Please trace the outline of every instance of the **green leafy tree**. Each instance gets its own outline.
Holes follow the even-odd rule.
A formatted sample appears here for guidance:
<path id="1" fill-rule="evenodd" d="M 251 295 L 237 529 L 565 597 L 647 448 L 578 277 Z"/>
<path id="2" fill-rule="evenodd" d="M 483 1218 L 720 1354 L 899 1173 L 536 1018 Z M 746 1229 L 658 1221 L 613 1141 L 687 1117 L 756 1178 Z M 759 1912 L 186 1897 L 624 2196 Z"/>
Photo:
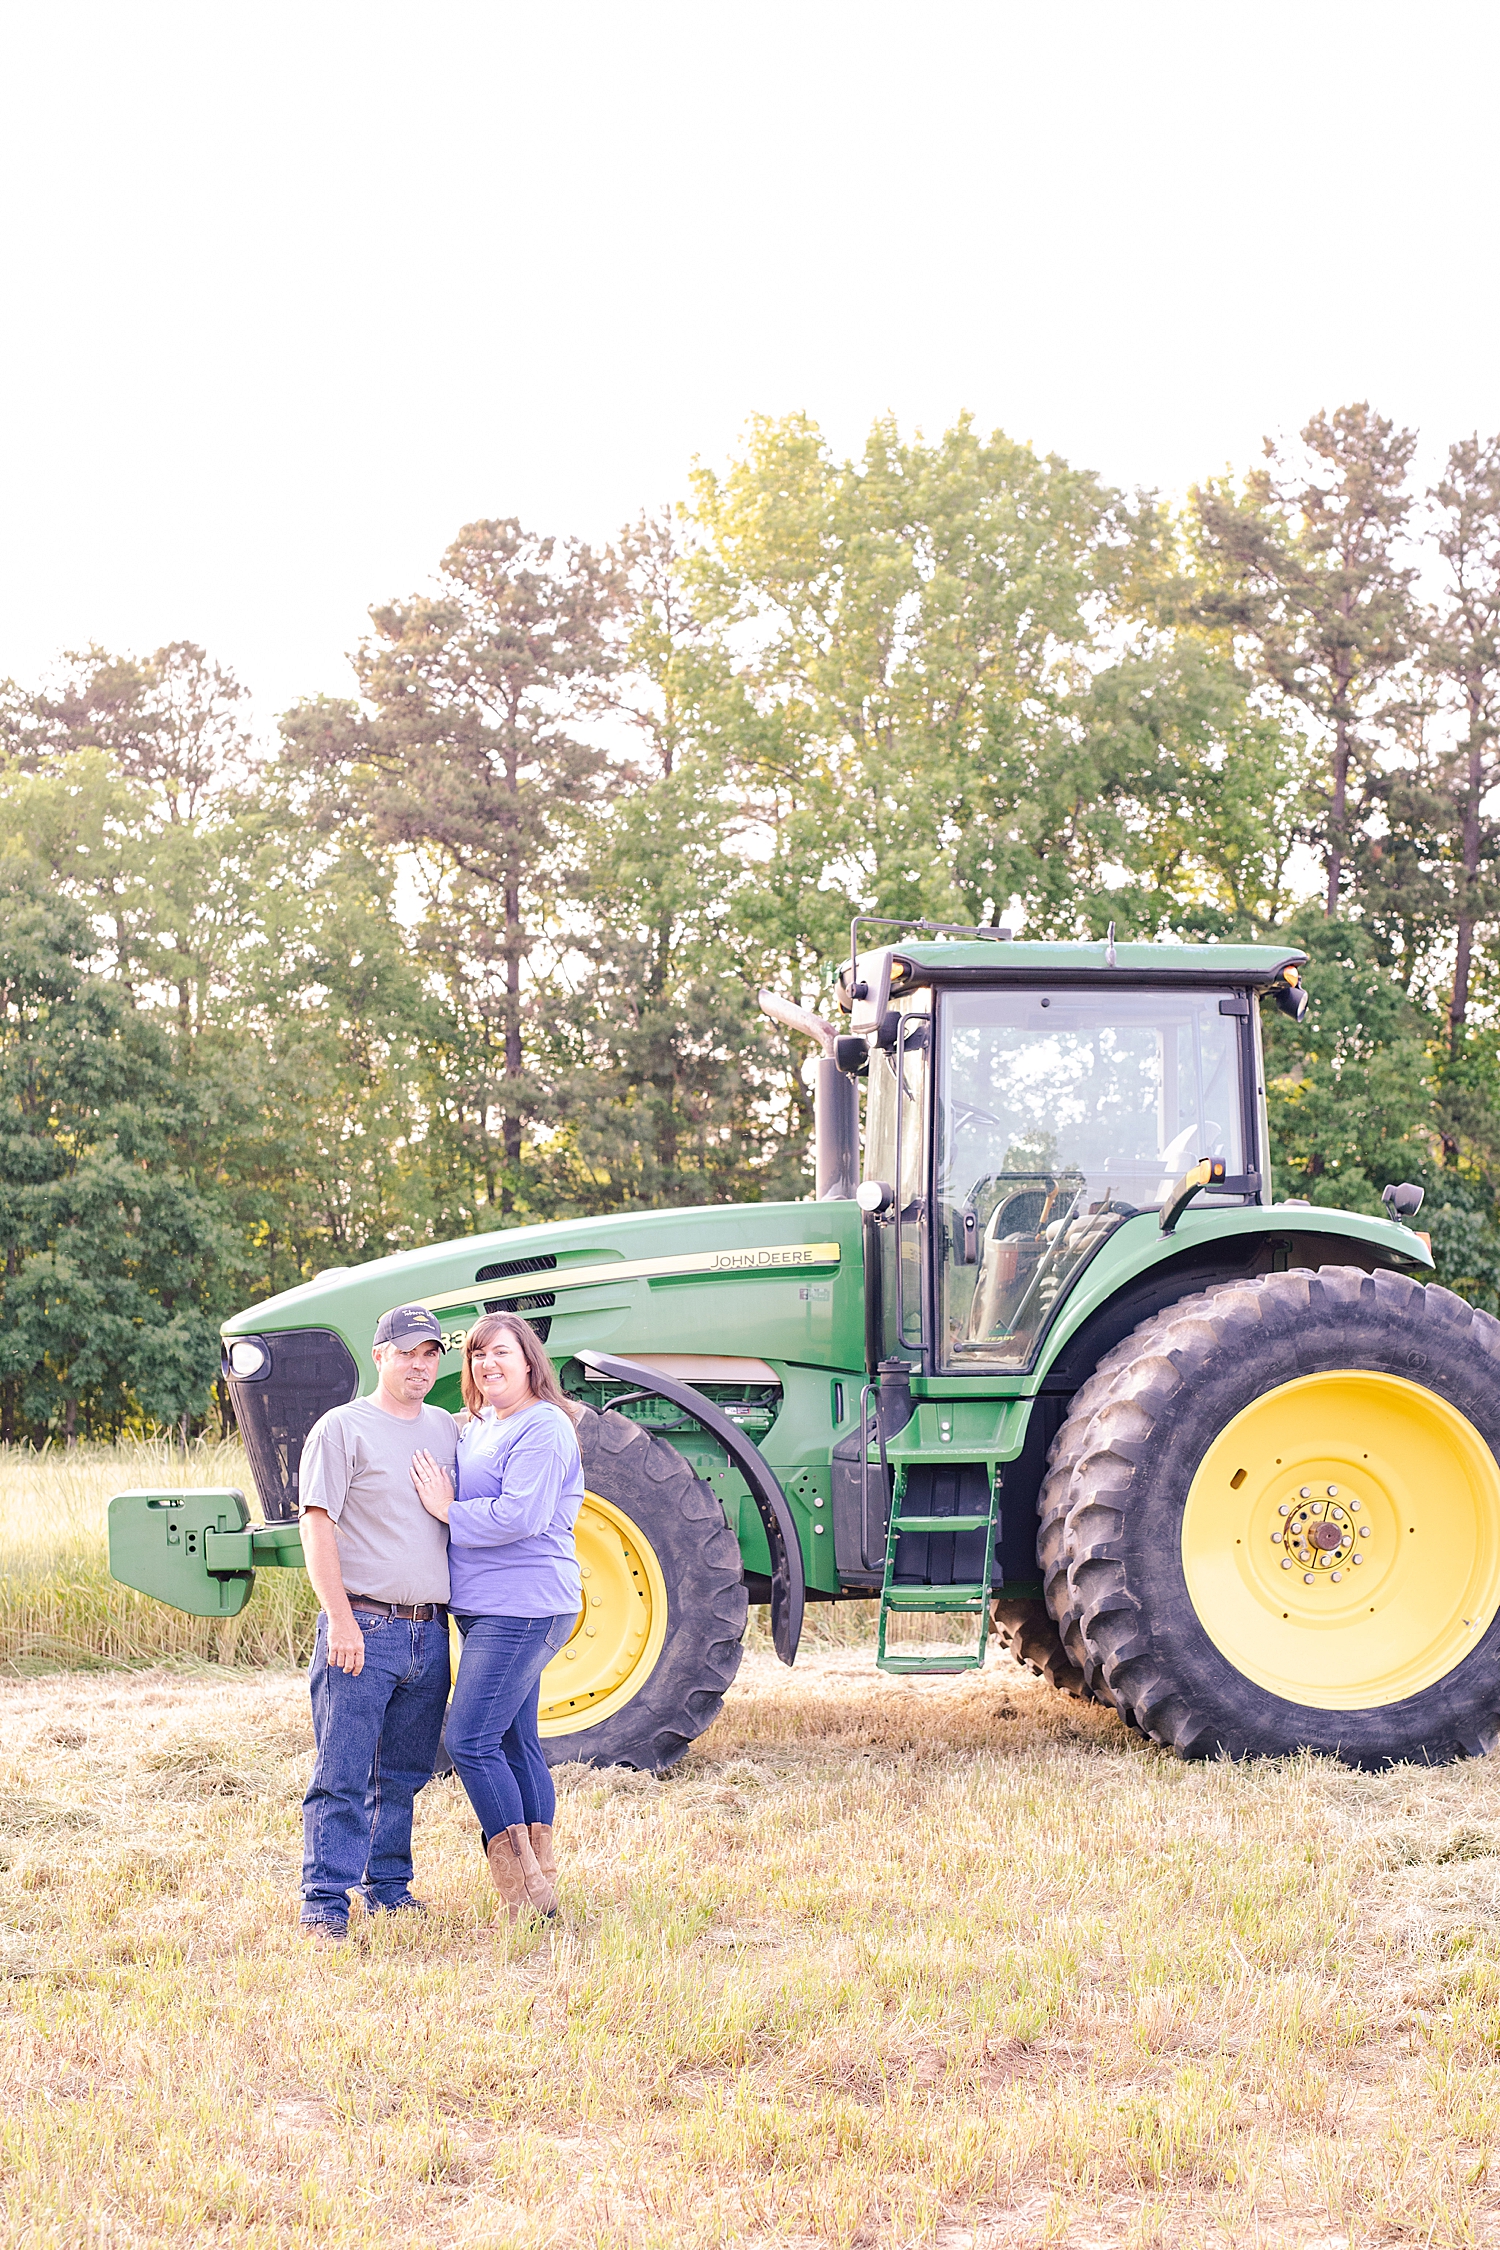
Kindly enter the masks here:
<path id="1" fill-rule="evenodd" d="M 188 1039 L 207 1022 L 210 994 L 233 985 L 233 950 L 245 932 L 247 855 L 255 836 L 254 756 L 243 710 L 247 691 L 196 643 L 172 643 L 144 661 L 95 649 L 66 658 L 43 691 L 8 697 L 6 728 L 13 769 L 9 820 L 22 822 L 67 888 L 94 916 L 104 964 L 132 990 L 167 990 Z"/>
<path id="2" fill-rule="evenodd" d="M 860 461 L 837 463 L 813 422 L 797 416 L 753 423 L 744 455 L 721 477 L 702 470 L 695 477 L 695 517 L 704 543 L 694 580 L 722 652 L 716 695 L 702 715 L 763 842 L 749 932 L 780 955 L 794 987 L 819 982 L 843 947 L 852 910 L 959 920 L 993 919 L 1017 889 L 1016 804 L 1035 779 L 1014 769 L 1029 756 L 1061 761 L 1076 739 L 1065 721 L 1129 530 L 1117 497 L 1091 477 L 1002 436 L 983 439 L 965 417 L 937 443 L 904 442 L 891 421 L 876 424 Z"/>
<path id="3" fill-rule="evenodd" d="M 305 799 L 270 805 L 255 870 L 255 938 L 238 953 L 238 987 L 221 1001 L 209 1038 L 199 1041 L 196 1082 L 201 1102 L 213 1102 L 212 1156 L 245 1241 L 258 1295 L 289 1286 L 326 1266 L 360 1262 L 424 1240 L 431 1230 L 432 1200 L 422 1152 L 421 1053 L 430 1013 L 412 945 L 394 912 L 395 872 L 385 855 L 368 851 L 355 825 L 330 837 L 308 827 Z"/>
<path id="4" fill-rule="evenodd" d="M 1318 721 L 1328 736 L 1327 798 L 1317 835 L 1325 866 L 1325 912 L 1339 911 L 1352 842 L 1367 812 L 1382 701 L 1411 648 L 1414 630 L 1411 591 L 1414 569 L 1402 544 L 1413 502 L 1407 479 L 1417 437 L 1360 403 L 1313 417 L 1303 430 L 1300 457 L 1266 441 L 1267 467 L 1251 473 L 1238 493 L 1229 484 L 1204 484 L 1191 492 L 1195 556 L 1199 577 L 1194 613 L 1209 628 L 1229 631 L 1269 682 Z"/>
<path id="5" fill-rule="evenodd" d="M 1380 1212 L 1379 1190 L 1396 1180 L 1429 1181 L 1434 1170 L 1431 1018 L 1384 968 L 1371 935 L 1346 916 L 1333 921 L 1307 907 L 1282 929 L 1287 943 L 1307 949 L 1310 1008 L 1299 1026 L 1270 1008 L 1262 1011 L 1276 1189 L 1338 1208 Z"/>
<path id="6" fill-rule="evenodd" d="M 176 1422 L 201 1408 L 218 1365 L 216 1297 L 237 1272 L 236 1245 L 224 1212 L 194 1179 L 185 1157 L 198 1122 L 197 1105 L 173 1068 L 171 1048 L 115 983 L 87 973 L 92 934 L 83 915 L 50 890 L 43 871 L 11 855 L 0 861 L 0 1245 L 0 1435 L 8 1442 L 54 1429 L 71 1441 L 80 1426 L 101 1433 L 139 1422 Z"/>
<path id="7" fill-rule="evenodd" d="M 1312 760 L 1305 742 L 1280 712 L 1268 711 L 1222 646 L 1197 633 L 1145 634 L 1126 655 L 1096 673 L 1075 702 L 1073 751 L 1065 757 L 1034 759 L 1030 791 L 1012 774 L 1012 831 L 1033 864 L 1012 861 L 1031 930 L 1038 934 L 1102 936 L 1108 923 L 1140 937 L 1249 937 L 1274 926 L 1294 905 L 1293 869 Z"/>
<path id="8" fill-rule="evenodd" d="M 704 633 L 678 660 L 679 704 L 704 788 L 731 811 L 723 832 L 731 930 L 750 990 L 764 982 L 805 1001 L 825 1001 L 856 911 L 958 922 L 992 921 L 1017 897 L 1035 914 L 1048 855 L 1038 844 L 1037 802 L 1068 797 L 1067 768 L 1078 749 L 1077 703 L 1132 527 L 1120 501 L 1094 478 L 963 419 L 935 443 L 903 440 L 892 421 L 877 423 L 859 459 L 839 461 L 809 417 L 752 421 L 741 454 L 721 473 L 697 471 L 683 574 Z M 764 1098 L 800 1159 L 812 1123 L 801 1046 L 774 1032 Z"/>
<path id="9" fill-rule="evenodd" d="M 580 968 L 570 990 L 558 979 L 550 1051 L 554 1130 L 537 1151 L 551 1191 L 569 1208 L 589 1210 L 742 1200 L 806 1192 L 803 1143 L 788 1137 L 777 1089 L 782 1057 L 759 1010 L 734 925 L 736 867 L 724 847 L 721 810 L 691 761 L 620 799 L 597 836 L 588 867 L 593 926 L 575 949 Z"/>

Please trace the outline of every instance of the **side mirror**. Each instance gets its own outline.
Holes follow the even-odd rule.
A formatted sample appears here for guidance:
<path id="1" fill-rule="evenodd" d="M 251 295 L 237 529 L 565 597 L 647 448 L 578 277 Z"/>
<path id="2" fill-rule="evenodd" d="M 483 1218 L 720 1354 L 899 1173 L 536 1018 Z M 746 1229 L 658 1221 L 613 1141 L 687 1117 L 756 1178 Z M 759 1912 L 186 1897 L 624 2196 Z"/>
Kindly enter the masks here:
<path id="1" fill-rule="evenodd" d="M 1294 966 L 1284 971 L 1284 981 L 1273 989 L 1277 1008 L 1296 1022 L 1300 1023 L 1306 1015 L 1309 1004 L 1309 995 L 1305 986 L 1301 984 L 1298 970 Z"/>
<path id="2" fill-rule="evenodd" d="M 883 947 L 856 963 L 856 975 L 851 994 L 850 1031 L 880 1032 L 890 1011 L 890 990 L 892 978 L 892 954 L 889 947 Z"/>
<path id="3" fill-rule="evenodd" d="M 1424 1187 L 1410 1183 L 1388 1185 L 1382 1192 L 1382 1200 L 1393 1218 L 1403 1221 L 1415 1216 L 1421 1208 L 1425 1195 Z"/>
<path id="4" fill-rule="evenodd" d="M 866 1038 L 859 1035 L 841 1034 L 834 1039 L 834 1059 L 839 1070 L 851 1078 L 868 1075 L 869 1063 L 869 1050 Z"/>
<path id="5" fill-rule="evenodd" d="M 862 1210 L 871 1215 L 879 1215 L 891 1209 L 895 1201 L 895 1190 L 889 1183 L 874 1180 L 863 1182 L 856 1191 L 856 1200 Z"/>

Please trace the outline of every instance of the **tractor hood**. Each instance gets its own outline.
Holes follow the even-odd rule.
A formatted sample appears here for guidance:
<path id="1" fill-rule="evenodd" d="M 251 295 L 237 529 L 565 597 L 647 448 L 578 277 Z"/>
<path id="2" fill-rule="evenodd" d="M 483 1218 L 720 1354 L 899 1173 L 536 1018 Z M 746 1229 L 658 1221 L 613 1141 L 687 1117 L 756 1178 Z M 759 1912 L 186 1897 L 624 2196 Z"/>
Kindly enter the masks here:
<path id="1" fill-rule="evenodd" d="M 860 1211 L 851 1201 L 710 1207 L 567 1221 L 503 1230 L 404 1252 L 346 1269 L 329 1269 L 308 1283 L 253 1305 L 223 1325 L 226 1350 L 237 1340 L 292 1330 L 333 1331 L 356 1358 L 362 1391 L 374 1387 L 370 1346 L 380 1314 L 399 1303 L 420 1303 L 433 1311 L 445 1329 L 444 1373 L 456 1368 L 461 1335 L 484 1310 L 516 1309 L 543 1331 L 555 1361 L 588 1347 L 607 1350 L 627 1337 L 631 1351 L 702 1353 L 707 1337 L 741 1355 L 818 1366 L 859 1367 L 864 1357 Z"/>

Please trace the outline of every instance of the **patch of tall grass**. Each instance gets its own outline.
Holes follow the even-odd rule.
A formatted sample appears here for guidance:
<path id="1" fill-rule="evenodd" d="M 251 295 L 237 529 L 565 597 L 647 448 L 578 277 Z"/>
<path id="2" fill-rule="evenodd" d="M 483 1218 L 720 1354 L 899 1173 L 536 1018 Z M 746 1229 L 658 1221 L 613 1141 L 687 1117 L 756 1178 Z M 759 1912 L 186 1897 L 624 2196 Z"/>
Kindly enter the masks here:
<path id="1" fill-rule="evenodd" d="M 239 1442 L 200 1442 L 186 1451 L 162 1441 L 0 1453 L 0 1668 L 15 1674 L 65 1669 L 149 1665 L 183 1659 L 264 1666 L 304 1664 L 310 1652 L 317 1605 L 303 1572 L 261 1572 L 246 1610 L 229 1621 L 189 1617 L 113 1581 L 108 1570 L 106 1510 L 113 1493 L 130 1488 L 236 1487 L 253 1495 L 247 1462 Z"/>
<path id="2" fill-rule="evenodd" d="M 259 1515 L 247 1459 L 239 1441 L 199 1440 L 186 1450 L 167 1441 L 124 1441 L 116 1446 L 0 1450 L 0 1672 L 24 1674 L 65 1669 L 149 1665 L 181 1659 L 255 1666 L 306 1666 L 310 1654 L 318 1606 L 302 1570 L 259 1572 L 251 1601 L 237 1619 L 193 1618 L 118 1584 L 108 1575 L 107 1501 L 126 1489 L 239 1488 Z M 872 1649 L 879 1605 L 874 1601 L 808 1604 L 804 1629 L 806 1646 L 830 1649 Z M 972 1619 L 893 1618 L 890 1641 L 973 1643 Z M 768 1609 L 751 1609 L 744 1645 L 752 1653 L 771 1649 Z"/>

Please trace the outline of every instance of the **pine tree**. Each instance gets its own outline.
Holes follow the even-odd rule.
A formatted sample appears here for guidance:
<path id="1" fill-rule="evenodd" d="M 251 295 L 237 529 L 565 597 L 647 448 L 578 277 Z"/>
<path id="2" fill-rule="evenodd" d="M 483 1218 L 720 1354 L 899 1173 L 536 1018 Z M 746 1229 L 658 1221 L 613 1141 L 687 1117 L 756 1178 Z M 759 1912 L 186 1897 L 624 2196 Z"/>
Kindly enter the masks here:
<path id="1" fill-rule="evenodd" d="M 1240 494 L 1220 483 L 1195 487 L 1190 495 L 1201 584 L 1195 609 L 1203 625 L 1230 632 L 1268 681 L 1322 724 L 1329 737 L 1326 803 L 1317 838 L 1325 866 L 1325 912 L 1338 913 L 1351 846 L 1368 809 L 1381 700 L 1412 646 L 1414 624 L 1410 590 L 1414 572 L 1401 544 L 1414 499 L 1406 482 L 1417 438 L 1361 403 L 1314 416 L 1301 432 L 1303 454 L 1293 455 L 1266 440 L 1267 467 L 1250 473 Z"/>
<path id="2" fill-rule="evenodd" d="M 374 637 L 361 646 L 354 664 L 368 712 L 330 704 L 306 706 L 290 717 L 286 734 L 297 756 L 328 774 L 338 772 L 381 843 L 407 848 L 424 893 L 423 958 L 444 995 L 456 1076 L 445 1071 L 437 1122 L 463 1166 L 479 1174 L 486 1198 L 509 1212 L 523 1188 L 523 1136 L 539 1092 L 528 1076 L 528 969 L 577 855 L 582 819 L 611 783 L 610 762 L 589 728 L 604 706 L 620 606 L 618 567 L 583 544 L 536 537 L 509 519 L 467 524 L 443 556 L 433 592 L 373 609 Z"/>
<path id="3" fill-rule="evenodd" d="M 1468 1022 L 1476 927 L 1495 919 L 1500 902 L 1494 869 L 1500 832 L 1490 801 L 1500 780 L 1500 436 L 1482 442 L 1476 435 L 1450 447 L 1444 476 L 1434 490 L 1437 548 L 1448 570 L 1428 646 L 1429 661 L 1458 697 L 1462 737 L 1443 774 L 1456 828 L 1453 875 L 1455 950 L 1448 1014 L 1449 1045 L 1457 1051 Z"/>

